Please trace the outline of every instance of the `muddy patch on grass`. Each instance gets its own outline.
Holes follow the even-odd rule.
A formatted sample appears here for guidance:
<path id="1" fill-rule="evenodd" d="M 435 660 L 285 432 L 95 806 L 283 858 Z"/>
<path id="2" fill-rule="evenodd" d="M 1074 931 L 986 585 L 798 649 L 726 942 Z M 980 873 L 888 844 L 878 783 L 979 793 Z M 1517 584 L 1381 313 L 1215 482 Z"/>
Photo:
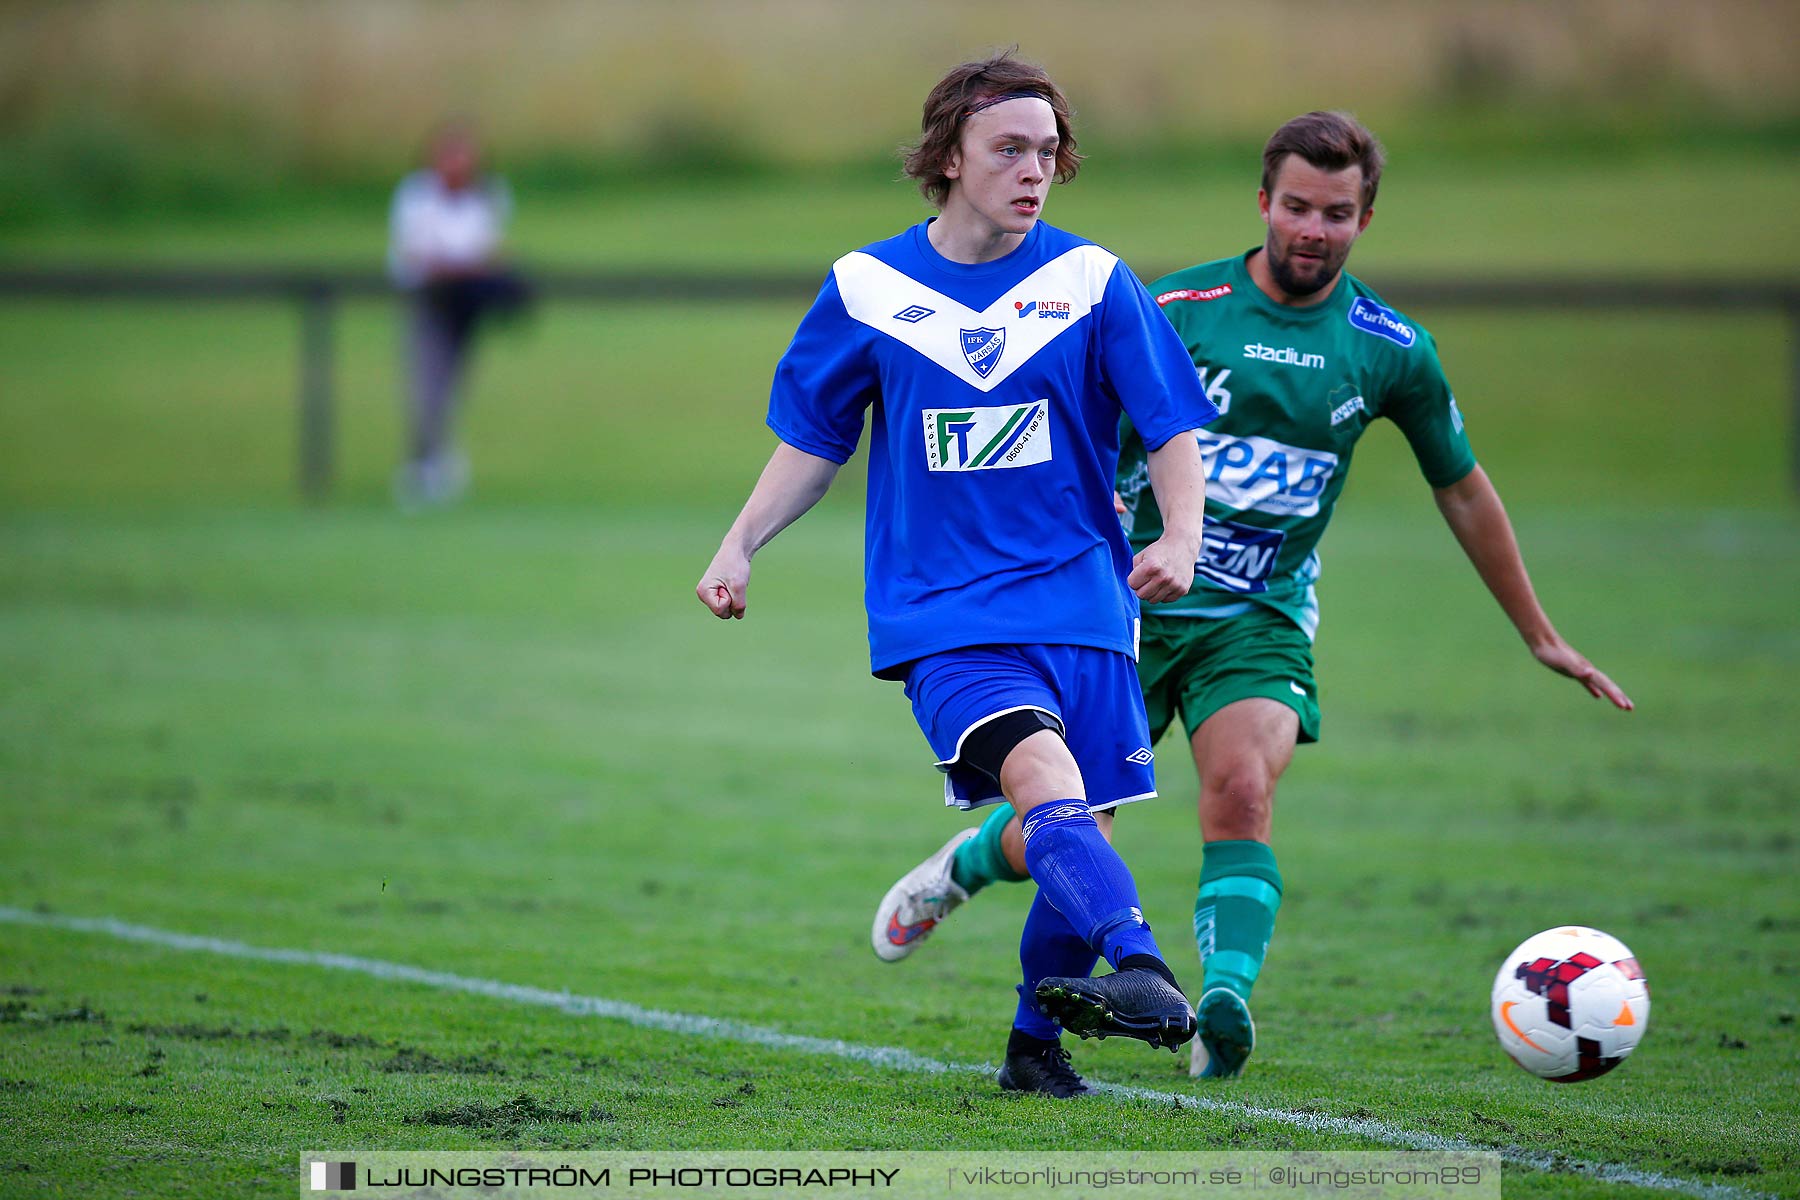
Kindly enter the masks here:
<path id="1" fill-rule="evenodd" d="M 393 1057 L 376 1065 L 377 1069 L 385 1073 L 408 1074 L 451 1073 L 504 1076 L 508 1069 L 496 1060 L 475 1055 L 461 1055 L 443 1058 L 415 1048 L 402 1046 L 395 1049 Z"/>
<path id="2" fill-rule="evenodd" d="M 0 1024 L 41 1025 L 77 1023 L 105 1024 L 107 1020 L 105 1013 L 91 1008 L 84 1004 L 69 1009 L 50 1011 L 41 1010 L 24 1000 L 0 1001 Z"/>
<path id="3" fill-rule="evenodd" d="M 244 1030 L 231 1025 L 209 1026 L 196 1023 L 163 1024 L 133 1023 L 126 1027 L 129 1032 L 150 1037 L 206 1042 L 231 1041 L 257 1041 L 285 1043 L 293 1039 L 292 1031 L 284 1026 Z"/>
<path id="4" fill-rule="evenodd" d="M 488 1137 L 513 1137 L 526 1124 L 549 1123 L 582 1125 L 616 1120 L 615 1114 L 595 1106 L 584 1108 L 560 1108 L 542 1101 L 529 1093 L 521 1092 L 510 1100 L 497 1104 L 474 1101 L 429 1109 L 405 1118 L 406 1123 L 469 1129 Z"/>
<path id="5" fill-rule="evenodd" d="M 755 1084 L 746 1080 L 733 1094 L 713 1098 L 710 1103 L 716 1108 L 735 1108 L 742 1105 L 746 1097 L 756 1096 Z"/>

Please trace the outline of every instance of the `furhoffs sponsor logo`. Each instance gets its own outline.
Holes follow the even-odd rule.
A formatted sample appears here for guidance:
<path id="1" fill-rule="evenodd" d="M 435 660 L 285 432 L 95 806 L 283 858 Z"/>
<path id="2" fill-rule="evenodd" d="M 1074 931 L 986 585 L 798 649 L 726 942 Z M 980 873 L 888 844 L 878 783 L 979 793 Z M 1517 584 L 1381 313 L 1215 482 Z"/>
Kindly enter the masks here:
<path id="1" fill-rule="evenodd" d="M 1417 340 L 1417 330 L 1391 310 L 1365 297 L 1357 297 L 1347 315 L 1350 325 L 1362 331 L 1384 338 L 1409 349 Z"/>

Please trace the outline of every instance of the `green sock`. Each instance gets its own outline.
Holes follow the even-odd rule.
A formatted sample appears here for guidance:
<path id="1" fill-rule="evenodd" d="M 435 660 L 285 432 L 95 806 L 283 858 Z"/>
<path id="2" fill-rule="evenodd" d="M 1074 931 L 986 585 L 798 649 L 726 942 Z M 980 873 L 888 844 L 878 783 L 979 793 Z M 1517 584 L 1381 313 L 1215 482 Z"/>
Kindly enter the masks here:
<path id="1" fill-rule="evenodd" d="M 1205 843 L 1194 916 L 1195 939 L 1204 970 L 1204 988 L 1226 987 L 1247 1000 L 1265 959 L 1281 897 L 1282 879 L 1270 846 L 1251 840 L 1228 840 Z"/>
<path id="2" fill-rule="evenodd" d="M 1002 803 L 993 807 L 975 837 L 963 843 L 954 853 L 952 863 L 952 880 L 971 896 L 989 884 L 997 881 L 1018 882 L 1030 878 L 1025 874 L 1015 872 L 1005 858 L 1002 847 L 1002 833 L 1014 814 L 1011 804 Z"/>

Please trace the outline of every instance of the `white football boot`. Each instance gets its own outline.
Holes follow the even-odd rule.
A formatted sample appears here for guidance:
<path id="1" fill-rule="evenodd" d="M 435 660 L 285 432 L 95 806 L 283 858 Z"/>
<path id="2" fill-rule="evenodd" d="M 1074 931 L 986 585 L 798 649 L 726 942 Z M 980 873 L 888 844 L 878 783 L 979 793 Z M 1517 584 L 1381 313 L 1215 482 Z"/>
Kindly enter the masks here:
<path id="1" fill-rule="evenodd" d="M 978 834 L 978 827 L 959 831 L 935 853 L 907 873 L 890 888 L 879 904 L 872 927 L 871 937 L 874 953 L 884 961 L 896 962 L 911 954 L 943 919 L 969 898 L 968 893 L 952 881 L 952 859 L 957 848 Z"/>

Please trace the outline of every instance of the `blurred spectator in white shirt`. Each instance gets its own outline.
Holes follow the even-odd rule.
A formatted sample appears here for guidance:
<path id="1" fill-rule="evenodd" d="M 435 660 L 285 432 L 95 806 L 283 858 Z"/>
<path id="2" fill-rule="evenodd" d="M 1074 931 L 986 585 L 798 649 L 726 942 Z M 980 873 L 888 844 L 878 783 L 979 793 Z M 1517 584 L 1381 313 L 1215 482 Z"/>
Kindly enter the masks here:
<path id="1" fill-rule="evenodd" d="M 396 496 L 403 507 L 416 508 L 454 502 L 468 486 L 468 463 L 454 443 L 453 424 L 475 334 L 486 317 L 516 311 L 527 299 L 523 283 L 503 264 L 500 255 L 504 226 L 511 213 L 511 194 L 504 181 L 481 173 L 480 148 L 472 127 L 463 121 L 443 125 L 430 141 L 428 166 L 407 176 L 397 188 L 391 209 L 389 275 L 408 294 L 409 442 L 407 457 L 396 480 Z"/>

